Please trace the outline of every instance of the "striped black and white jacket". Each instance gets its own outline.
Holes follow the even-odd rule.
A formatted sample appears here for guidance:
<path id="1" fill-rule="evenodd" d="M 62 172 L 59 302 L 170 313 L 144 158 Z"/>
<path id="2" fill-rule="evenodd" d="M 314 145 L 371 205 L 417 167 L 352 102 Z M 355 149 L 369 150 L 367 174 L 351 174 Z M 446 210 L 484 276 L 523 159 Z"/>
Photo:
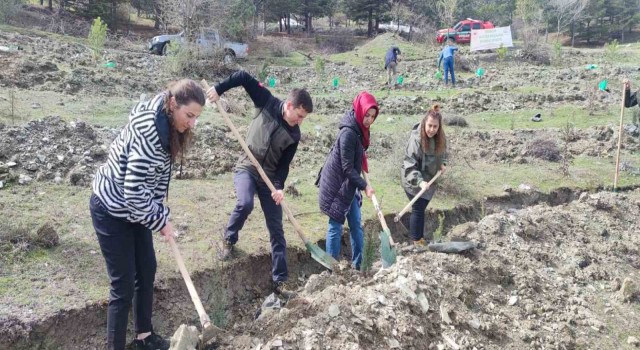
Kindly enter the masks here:
<path id="1" fill-rule="evenodd" d="M 93 191 L 101 201 L 112 216 L 134 223 L 140 223 L 154 232 L 158 231 L 163 228 L 169 219 L 170 209 L 163 204 L 168 189 L 171 173 L 171 163 L 169 151 L 168 118 L 162 109 L 164 94 L 159 94 L 149 101 L 138 103 L 132 110 L 129 116 L 129 122 L 110 146 L 108 161 L 98 169 L 93 184 Z"/>

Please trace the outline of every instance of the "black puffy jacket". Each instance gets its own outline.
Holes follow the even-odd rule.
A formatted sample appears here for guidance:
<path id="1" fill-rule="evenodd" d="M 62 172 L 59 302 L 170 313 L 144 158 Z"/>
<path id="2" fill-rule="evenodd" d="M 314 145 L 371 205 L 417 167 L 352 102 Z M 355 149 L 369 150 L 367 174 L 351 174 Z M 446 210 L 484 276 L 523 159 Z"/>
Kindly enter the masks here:
<path id="1" fill-rule="evenodd" d="M 319 203 L 321 211 L 337 222 L 344 224 L 346 216 L 357 190 L 365 190 L 367 183 L 361 176 L 364 151 L 361 132 L 357 124 L 354 111 L 346 112 L 340 124 L 340 130 L 333 147 L 326 160 L 321 172 L 319 184 Z"/>

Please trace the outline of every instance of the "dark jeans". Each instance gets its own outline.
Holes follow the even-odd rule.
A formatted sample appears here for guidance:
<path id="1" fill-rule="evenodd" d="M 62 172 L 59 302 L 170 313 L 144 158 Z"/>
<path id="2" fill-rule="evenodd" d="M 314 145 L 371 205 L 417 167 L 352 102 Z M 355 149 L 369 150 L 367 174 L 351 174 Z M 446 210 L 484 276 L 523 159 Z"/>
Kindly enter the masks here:
<path id="1" fill-rule="evenodd" d="M 266 184 L 259 182 L 253 178 L 249 172 L 243 170 L 235 171 L 234 178 L 234 184 L 236 192 L 237 200 L 236 206 L 231 214 L 227 228 L 223 237 L 231 244 L 235 244 L 238 240 L 239 232 L 242 228 L 246 220 L 254 208 L 254 196 L 257 192 L 264 215 L 267 227 L 269 232 L 272 252 L 272 277 L 273 281 L 286 281 L 288 278 L 288 273 L 286 259 L 286 241 L 284 235 L 282 220 L 282 207 L 276 204 L 271 196 L 271 192 Z"/>
<path id="2" fill-rule="evenodd" d="M 424 234 L 425 213 L 429 200 L 419 198 L 412 206 L 410 221 L 410 236 L 413 241 L 417 241 L 423 238 Z M 407 192 L 405 192 L 409 199 L 413 199 L 414 196 Z"/>
<path id="3" fill-rule="evenodd" d="M 451 80 L 454 86 L 455 86 L 454 62 L 454 60 L 453 56 L 444 59 L 443 64 L 444 62 L 444 76 L 445 84 L 448 84 L 448 75 L 450 72 L 451 78 Z"/>
<path id="4" fill-rule="evenodd" d="M 111 285 L 107 321 L 107 348 L 117 350 L 125 348 L 129 309 L 133 306 L 133 316 L 136 333 L 152 332 L 151 315 L 152 317 L 153 287 L 156 270 L 156 262 L 151 231 L 141 224 L 128 222 L 110 215 L 97 197 L 93 193 L 90 199 L 90 210 L 94 228 L 96 232 L 102 253 L 105 259 L 108 274 L 111 281 Z"/>

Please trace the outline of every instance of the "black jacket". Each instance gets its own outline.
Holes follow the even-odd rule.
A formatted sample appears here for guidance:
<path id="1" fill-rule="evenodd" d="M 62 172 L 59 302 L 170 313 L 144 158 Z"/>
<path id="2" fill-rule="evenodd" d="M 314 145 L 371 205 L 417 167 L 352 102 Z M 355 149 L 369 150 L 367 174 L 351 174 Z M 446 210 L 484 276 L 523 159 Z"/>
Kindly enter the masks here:
<path id="1" fill-rule="evenodd" d="M 357 124 L 354 110 L 346 113 L 341 122 L 339 132 L 333 147 L 328 156 L 322 169 L 319 185 L 319 203 L 321 211 L 337 222 L 344 223 L 346 216 L 357 190 L 364 190 L 367 185 L 361 175 L 364 151 L 361 131 Z"/>
<path id="2" fill-rule="evenodd" d="M 283 118 L 283 112 L 284 102 L 273 96 L 271 92 L 245 71 L 239 71 L 234 73 L 228 78 L 215 86 L 216 91 L 220 96 L 228 90 L 241 85 L 249 95 L 258 111 L 255 117 L 249 126 L 246 141 L 250 150 L 261 165 L 267 175 L 277 189 L 283 189 L 285 181 L 288 176 L 290 164 L 296 152 L 301 135 L 299 126 L 291 127 Z M 248 170 L 257 181 L 262 182 L 258 172 L 246 155 L 242 155 L 236 165 L 236 169 Z"/>

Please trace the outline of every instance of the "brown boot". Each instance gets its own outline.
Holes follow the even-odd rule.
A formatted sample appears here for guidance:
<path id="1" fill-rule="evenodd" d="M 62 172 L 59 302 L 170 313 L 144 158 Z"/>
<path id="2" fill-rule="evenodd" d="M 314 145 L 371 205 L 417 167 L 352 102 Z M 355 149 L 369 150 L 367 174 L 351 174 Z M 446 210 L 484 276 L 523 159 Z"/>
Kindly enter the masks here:
<path id="1" fill-rule="evenodd" d="M 219 257 L 221 261 L 227 261 L 232 259 L 233 257 L 234 249 L 234 245 L 227 241 L 225 241 L 224 244 L 223 250 Z"/>
<path id="2" fill-rule="evenodd" d="M 273 292 L 276 294 L 286 299 L 290 299 L 295 297 L 298 294 L 287 286 L 285 281 L 274 281 L 272 282 Z"/>

